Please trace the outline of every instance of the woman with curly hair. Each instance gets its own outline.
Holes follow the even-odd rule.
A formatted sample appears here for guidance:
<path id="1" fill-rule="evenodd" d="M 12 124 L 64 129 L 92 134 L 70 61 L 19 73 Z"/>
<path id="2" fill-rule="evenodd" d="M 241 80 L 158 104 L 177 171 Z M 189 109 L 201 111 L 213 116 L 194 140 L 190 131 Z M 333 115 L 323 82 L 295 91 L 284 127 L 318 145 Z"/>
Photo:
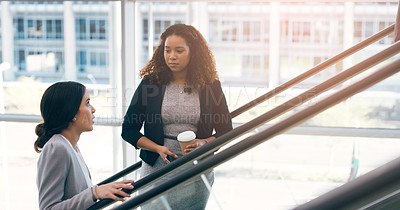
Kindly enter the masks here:
<path id="1" fill-rule="evenodd" d="M 232 129 L 232 123 L 225 97 L 218 79 L 214 57 L 201 33 L 192 26 L 183 24 L 176 24 L 169 27 L 162 33 L 159 46 L 155 50 L 152 58 L 140 72 L 142 80 L 136 90 L 126 114 L 122 126 L 122 138 L 140 151 L 140 157 L 143 161 L 141 176 L 143 177 L 161 168 L 174 159 L 194 150 L 211 141 Z M 166 198 L 172 209 L 205 209 L 209 195 L 209 193 L 201 179 L 199 177 L 167 193 Z M 184 131 L 193 131 L 196 135 L 195 143 L 189 145 L 182 151 L 177 140 L 177 135 Z M 142 208 L 160 209 L 161 202 L 153 201 Z M 214 175 L 212 170 L 205 174 L 210 184 L 214 182 Z M 141 133 L 141 129 L 144 124 L 144 133 Z M 161 181 L 169 179 L 164 176 Z"/>

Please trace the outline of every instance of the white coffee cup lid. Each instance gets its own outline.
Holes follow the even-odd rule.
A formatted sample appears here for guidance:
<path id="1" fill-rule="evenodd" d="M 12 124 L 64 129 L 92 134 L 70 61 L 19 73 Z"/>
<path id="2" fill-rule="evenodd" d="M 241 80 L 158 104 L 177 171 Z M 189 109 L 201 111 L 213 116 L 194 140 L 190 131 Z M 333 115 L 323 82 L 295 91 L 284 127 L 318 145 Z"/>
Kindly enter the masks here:
<path id="1" fill-rule="evenodd" d="M 178 141 L 187 142 L 185 141 L 190 141 L 196 138 L 196 136 L 194 132 L 192 131 L 185 131 L 183 132 L 179 134 L 178 134 L 177 139 Z"/>

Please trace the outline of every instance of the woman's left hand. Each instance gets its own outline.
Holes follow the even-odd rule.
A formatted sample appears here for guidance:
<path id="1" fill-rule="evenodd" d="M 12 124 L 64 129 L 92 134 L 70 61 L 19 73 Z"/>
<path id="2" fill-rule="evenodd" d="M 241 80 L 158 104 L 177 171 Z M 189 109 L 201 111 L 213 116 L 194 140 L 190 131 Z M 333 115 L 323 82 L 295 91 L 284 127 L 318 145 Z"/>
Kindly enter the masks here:
<path id="1" fill-rule="evenodd" d="M 186 153 L 188 153 L 202 146 L 212 140 L 216 138 L 215 137 L 211 137 L 207 139 L 195 139 L 195 142 L 193 144 L 189 144 L 184 151 Z"/>

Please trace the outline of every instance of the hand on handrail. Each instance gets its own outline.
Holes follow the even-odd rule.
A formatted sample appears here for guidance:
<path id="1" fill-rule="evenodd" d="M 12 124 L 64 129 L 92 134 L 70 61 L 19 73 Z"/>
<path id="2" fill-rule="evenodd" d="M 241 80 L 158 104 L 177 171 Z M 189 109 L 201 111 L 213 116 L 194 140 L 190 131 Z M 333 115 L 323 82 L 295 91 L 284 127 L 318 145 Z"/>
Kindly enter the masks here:
<path id="1" fill-rule="evenodd" d="M 124 197 L 130 197 L 130 194 L 127 193 L 122 191 L 122 189 L 132 189 L 134 188 L 132 184 L 135 181 L 131 180 L 125 180 L 118 182 L 114 182 L 98 186 L 94 188 L 95 192 L 95 193 L 100 199 L 104 199 L 109 198 L 118 201 L 124 201 L 124 199 L 120 197 L 116 196 L 118 195 Z"/>

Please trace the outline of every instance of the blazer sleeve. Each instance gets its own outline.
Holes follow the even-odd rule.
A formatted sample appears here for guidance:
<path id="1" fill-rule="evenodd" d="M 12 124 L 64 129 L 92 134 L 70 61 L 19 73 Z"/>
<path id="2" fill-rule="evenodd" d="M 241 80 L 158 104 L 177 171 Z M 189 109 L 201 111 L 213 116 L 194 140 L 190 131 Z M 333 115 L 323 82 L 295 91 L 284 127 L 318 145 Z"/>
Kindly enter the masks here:
<path id="1" fill-rule="evenodd" d="M 58 144 L 48 144 L 46 149 L 43 150 L 38 162 L 38 171 L 37 182 L 39 193 L 39 208 L 44 210 L 51 209 L 86 209 L 95 203 L 92 198 L 91 190 L 90 187 L 71 198 L 65 200 L 64 196 L 65 188 L 67 187 L 65 183 L 72 163 L 71 158 L 72 154 L 68 152 L 66 148 Z"/>
<path id="2" fill-rule="evenodd" d="M 122 124 L 122 133 L 121 135 L 123 139 L 132 145 L 138 150 L 137 144 L 138 140 L 143 136 L 144 136 L 140 131 L 142 127 L 145 120 L 146 112 L 146 103 L 145 105 L 146 99 L 143 97 L 147 97 L 147 93 L 144 93 L 145 89 L 144 87 L 146 82 L 145 80 L 142 80 L 135 92 L 127 111 Z"/>
<path id="3" fill-rule="evenodd" d="M 225 96 L 222 90 L 220 81 L 219 80 L 215 80 L 215 81 L 212 85 L 213 95 L 213 99 L 211 99 L 213 106 L 213 117 L 215 133 L 213 136 L 216 137 L 216 138 L 233 129 L 232 126 L 232 120 L 227 104 Z"/>

